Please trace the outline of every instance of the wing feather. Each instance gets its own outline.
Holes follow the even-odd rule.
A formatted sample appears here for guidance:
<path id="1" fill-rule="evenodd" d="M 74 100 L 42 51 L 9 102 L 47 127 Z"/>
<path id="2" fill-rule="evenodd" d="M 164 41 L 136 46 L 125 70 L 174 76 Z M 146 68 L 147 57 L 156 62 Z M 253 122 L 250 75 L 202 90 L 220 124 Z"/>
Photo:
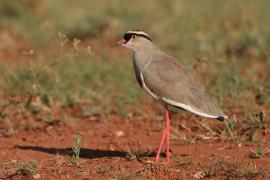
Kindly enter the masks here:
<path id="1" fill-rule="evenodd" d="M 211 118 L 218 118 L 219 116 L 223 116 L 223 112 L 221 110 L 212 99 L 206 92 L 204 88 L 194 74 L 181 65 L 176 63 L 171 57 L 166 57 L 166 56 L 157 60 L 152 60 L 148 67 L 144 69 L 141 73 L 141 78 L 143 82 L 144 89 L 149 92 L 153 96 L 160 97 L 163 101 L 173 106 L 175 106 L 199 115 Z"/>

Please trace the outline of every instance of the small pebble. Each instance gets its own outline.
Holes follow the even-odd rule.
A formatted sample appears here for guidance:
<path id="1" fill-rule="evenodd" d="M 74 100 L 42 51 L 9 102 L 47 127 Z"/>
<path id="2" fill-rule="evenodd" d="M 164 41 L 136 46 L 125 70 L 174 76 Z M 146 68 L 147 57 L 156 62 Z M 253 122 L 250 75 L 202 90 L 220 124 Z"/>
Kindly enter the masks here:
<path id="1" fill-rule="evenodd" d="M 34 175 L 33 176 L 34 179 L 38 179 L 42 176 L 40 174 L 36 174 Z"/>
<path id="2" fill-rule="evenodd" d="M 124 132 L 122 131 L 118 131 L 114 134 L 118 137 L 120 137 L 124 136 Z"/>

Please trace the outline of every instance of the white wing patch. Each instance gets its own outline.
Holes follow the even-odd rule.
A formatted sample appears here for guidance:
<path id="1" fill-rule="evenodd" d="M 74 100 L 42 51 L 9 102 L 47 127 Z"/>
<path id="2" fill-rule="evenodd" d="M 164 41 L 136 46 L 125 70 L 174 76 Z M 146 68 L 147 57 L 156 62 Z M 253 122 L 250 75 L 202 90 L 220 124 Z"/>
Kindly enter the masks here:
<path id="1" fill-rule="evenodd" d="M 175 106 L 179 107 L 183 109 L 191 112 L 198 115 L 210 118 L 217 118 L 220 116 L 211 115 L 201 112 L 197 110 L 195 110 L 190 106 L 182 103 L 176 102 L 172 100 L 162 97 L 162 101 L 163 100 L 167 103 L 172 105 Z"/>
<path id="2" fill-rule="evenodd" d="M 150 95 L 156 99 L 160 99 L 159 98 L 157 95 L 150 91 L 150 90 L 146 85 L 144 81 L 144 79 L 142 73 L 140 73 L 140 76 L 142 84 L 143 89 L 149 93 Z"/>
<path id="3" fill-rule="evenodd" d="M 214 118 L 215 119 L 219 117 L 219 116 L 216 115 L 212 115 L 196 110 L 190 106 L 185 104 L 174 101 L 164 97 L 160 98 L 165 102 L 169 104 L 174 106 L 179 107 L 185 110 L 193 113 L 197 115 L 210 118 Z M 144 74 L 140 73 L 140 76 L 142 84 L 143 89 L 147 92 L 153 97 L 156 99 L 159 99 L 159 97 L 149 89 L 146 85 L 144 81 L 143 75 Z M 222 116 L 226 119 L 227 119 L 227 116 Z"/>

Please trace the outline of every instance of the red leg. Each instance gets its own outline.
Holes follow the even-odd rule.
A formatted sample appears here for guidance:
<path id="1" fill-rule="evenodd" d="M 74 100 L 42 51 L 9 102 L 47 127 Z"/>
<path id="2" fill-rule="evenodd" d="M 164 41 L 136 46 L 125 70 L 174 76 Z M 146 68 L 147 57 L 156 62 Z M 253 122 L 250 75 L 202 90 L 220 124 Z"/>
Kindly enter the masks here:
<path id="1" fill-rule="evenodd" d="M 166 153 L 166 160 L 168 164 L 169 162 L 169 148 L 170 146 L 169 142 L 170 128 L 170 121 L 169 112 L 167 106 L 165 108 L 166 120 L 166 124 L 167 138 Z"/>
<path id="2" fill-rule="evenodd" d="M 159 162 L 161 150 L 166 136 L 167 136 L 167 151 L 166 155 L 167 159 L 167 163 L 169 163 L 169 129 L 170 125 L 169 114 L 167 105 L 166 104 L 164 108 L 165 112 L 165 117 L 166 119 L 165 128 L 163 132 L 162 138 L 160 144 L 156 157 L 156 161 L 157 163 Z"/>
<path id="3" fill-rule="evenodd" d="M 162 138 L 160 144 L 156 157 L 156 163 L 158 163 L 159 162 L 161 150 L 164 142 L 165 137 L 167 134 L 166 127 L 163 132 Z"/>

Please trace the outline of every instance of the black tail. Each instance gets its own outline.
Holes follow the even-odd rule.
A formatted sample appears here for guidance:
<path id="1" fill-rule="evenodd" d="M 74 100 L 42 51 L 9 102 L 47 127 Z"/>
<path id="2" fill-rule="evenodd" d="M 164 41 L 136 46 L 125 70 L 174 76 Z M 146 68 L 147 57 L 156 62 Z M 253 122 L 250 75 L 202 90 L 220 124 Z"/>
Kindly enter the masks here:
<path id="1" fill-rule="evenodd" d="M 225 117 L 223 116 L 218 116 L 216 119 L 220 121 L 224 121 Z"/>

